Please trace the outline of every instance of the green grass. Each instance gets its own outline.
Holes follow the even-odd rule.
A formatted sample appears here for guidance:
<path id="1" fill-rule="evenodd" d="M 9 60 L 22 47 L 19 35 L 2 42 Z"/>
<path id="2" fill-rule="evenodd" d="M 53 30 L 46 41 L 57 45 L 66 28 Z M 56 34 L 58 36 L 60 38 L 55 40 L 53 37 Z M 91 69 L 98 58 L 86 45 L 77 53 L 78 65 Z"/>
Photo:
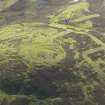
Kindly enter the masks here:
<path id="1" fill-rule="evenodd" d="M 56 74 L 57 76 L 61 75 L 59 73 L 63 74 L 64 71 L 64 77 L 60 78 L 54 78 L 49 76 L 48 79 L 51 80 L 51 86 L 57 86 L 57 90 L 62 90 L 62 92 L 60 93 L 65 95 L 69 93 L 73 94 L 73 98 L 68 96 L 67 98 L 71 98 L 75 101 L 71 100 L 69 101 L 75 105 L 76 105 L 75 102 L 79 103 L 78 97 L 75 96 L 75 90 L 77 90 L 76 93 L 78 96 L 79 94 L 78 86 L 84 96 L 83 100 L 80 100 L 81 102 L 83 101 L 84 105 L 86 101 L 89 101 L 90 105 L 95 105 L 94 102 L 94 96 L 93 98 L 92 93 L 94 90 L 96 85 L 100 83 L 92 77 L 88 80 L 85 74 L 84 75 L 85 69 L 81 68 L 81 66 L 83 66 L 88 65 L 93 67 L 91 71 L 94 72 L 98 72 L 97 74 L 98 78 L 103 85 L 104 87 L 104 74 L 97 65 L 96 63 L 105 62 L 99 61 L 95 62 L 89 57 L 88 56 L 88 52 L 92 53 L 98 49 L 96 49 L 88 50 L 84 52 L 84 50 L 82 53 L 81 49 L 75 47 L 81 40 L 74 39 L 76 38 L 76 36 L 72 37 L 74 35 L 83 36 L 83 38 L 87 37 L 87 36 L 98 45 L 100 45 L 104 48 L 105 44 L 101 41 L 91 34 L 89 34 L 89 31 L 93 29 L 93 26 L 91 21 L 90 20 L 100 16 L 97 14 L 90 14 L 88 9 L 90 5 L 86 2 L 81 2 L 76 4 L 70 5 L 66 5 L 65 7 L 61 7 L 61 10 L 59 10 L 51 16 L 49 20 L 49 24 L 39 23 L 22 23 L 11 23 L 10 25 L 6 25 L 0 28 L 0 70 L 1 68 L 0 73 L 0 79 L 2 83 L 3 83 L 1 87 L 2 91 L 0 91 L 0 100 L 4 98 L 1 97 L 7 97 L 7 100 L 15 100 L 19 93 L 21 98 L 24 97 L 20 94 L 25 94 L 26 90 L 23 89 L 23 87 L 28 88 L 32 87 L 30 86 L 32 85 L 34 89 L 34 82 L 36 86 L 38 84 L 37 79 L 41 82 L 40 83 L 38 87 L 41 88 L 40 85 L 42 86 L 41 79 L 43 79 L 43 70 L 41 76 L 37 77 L 37 74 L 35 74 L 36 78 L 34 76 L 30 78 L 30 74 L 36 73 L 38 72 L 32 72 L 38 68 L 38 70 L 42 70 L 44 68 L 45 72 L 47 72 L 46 66 L 47 67 L 53 68 L 53 64 L 55 67 L 60 64 L 61 64 L 62 60 L 65 60 L 65 57 L 69 51 L 72 51 L 74 57 L 71 57 L 70 60 L 76 60 L 75 66 L 71 72 L 70 70 L 70 75 L 66 78 L 66 76 L 65 72 L 69 72 L 69 71 L 63 70 Z M 52 105 L 53 101 L 61 102 L 63 101 L 62 99 L 67 97 L 60 98 L 62 97 L 62 95 L 58 95 L 58 97 L 50 98 L 50 96 L 47 98 L 39 100 L 33 100 L 33 102 L 30 101 L 31 105 L 37 105 L 37 103 L 41 101 L 42 103 L 46 105 L 50 105 L 49 102 Z M 47 90 L 47 86 L 48 88 L 49 86 L 48 91 L 50 90 L 49 84 L 47 84 L 48 80 L 44 80 L 46 85 L 43 90 L 42 88 L 42 94 L 45 89 L 45 93 Z M 64 48 L 62 47 L 66 45 L 72 48 L 67 52 L 65 52 Z M 79 68 L 74 69 L 78 64 L 82 60 L 83 60 L 81 65 Z M 24 85 L 22 88 L 20 87 L 16 90 L 15 84 L 17 86 Z M 10 93 L 16 94 L 14 95 L 8 95 L 4 92 Z M 28 12 L 31 10 L 33 10 L 34 6 L 32 8 L 30 7 Z M 33 95 L 37 91 L 33 91 L 32 97 Z M 73 78 L 72 73 L 72 71 L 75 75 Z M 52 83 L 56 83 L 56 85 L 52 85 Z M 75 78 L 79 78 L 76 81 Z M 82 97 L 83 96 L 79 96 L 79 98 Z M 28 5 L 32 5 L 31 3 Z M 60 65 L 61 67 L 62 69 L 62 65 Z M 8 6 L 10 5 L 9 3 Z M 73 52 L 72 50 L 73 47 Z M 63 89 L 65 90 L 64 92 Z"/>
<path id="2" fill-rule="evenodd" d="M 59 26 L 62 25 L 64 29 L 65 28 L 69 28 L 75 30 L 77 33 L 77 31 L 81 31 L 86 30 L 84 31 L 88 30 L 87 31 L 91 29 L 92 29 L 93 25 L 92 27 L 92 22 L 90 20 L 94 18 L 96 18 L 100 16 L 99 14 L 90 14 L 88 9 L 89 7 L 89 3 L 87 2 L 82 2 L 72 5 L 68 5 L 64 7 L 61 8 L 63 9 L 56 11 L 58 12 L 55 12 L 52 16 L 48 17 L 50 18 L 50 24 L 53 25 L 55 24 L 55 26 Z"/>
<path id="3" fill-rule="evenodd" d="M 79 23 L 77 22 L 82 22 L 95 18 L 101 16 L 98 14 L 93 14 L 91 15 L 87 16 L 89 15 L 81 17 L 74 20 L 74 22 Z"/>
<path id="4" fill-rule="evenodd" d="M 10 53 L 17 52 L 19 56 L 20 56 L 29 63 L 29 65 L 47 65 L 51 65 L 59 63 L 65 56 L 65 53 L 62 47 L 58 42 L 57 44 L 56 37 L 54 37 L 58 35 L 58 31 L 56 29 L 50 28 L 44 28 L 38 27 L 36 26 L 38 25 L 34 24 L 23 23 L 23 25 L 19 24 L 16 24 L 10 25 L 0 29 L 0 41 L 2 42 L 0 46 L 0 49 L 2 54 L 6 54 L 8 52 L 12 52 Z"/>
<path id="5" fill-rule="evenodd" d="M 61 7 L 63 8 L 49 18 L 52 18 L 50 19 L 51 23 L 59 23 L 61 21 L 67 20 L 71 21 L 78 18 L 79 16 L 80 18 L 82 14 L 82 17 L 86 11 L 88 11 L 89 4 L 86 2 L 81 2 L 79 3 L 65 7 Z"/>

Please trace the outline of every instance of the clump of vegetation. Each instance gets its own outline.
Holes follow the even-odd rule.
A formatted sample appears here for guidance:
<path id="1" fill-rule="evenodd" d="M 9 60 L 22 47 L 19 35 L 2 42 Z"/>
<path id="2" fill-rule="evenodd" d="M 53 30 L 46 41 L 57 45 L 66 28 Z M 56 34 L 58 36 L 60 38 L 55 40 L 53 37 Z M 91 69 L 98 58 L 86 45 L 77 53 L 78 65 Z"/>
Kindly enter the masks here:
<path id="1" fill-rule="evenodd" d="M 0 32 L 0 37 L 3 44 L 2 46 L 6 47 L 7 48 L 12 48 L 7 52 L 16 52 L 25 60 L 31 65 L 38 65 L 42 64 L 42 65 L 46 64 L 47 65 L 51 64 L 55 64 L 63 59 L 65 55 L 64 51 L 62 47 L 59 43 L 56 42 L 55 35 L 56 37 L 58 33 L 56 29 L 48 28 L 47 27 L 43 29 L 41 27 L 39 28 L 34 24 L 29 24 L 25 23 L 27 24 L 23 24 L 24 26 L 18 24 L 12 25 L 6 27 L 1 29 Z M 1 47 L 1 50 L 6 50 L 5 48 Z"/>
<path id="2" fill-rule="evenodd" d="M 41 105 L 39 104 L 46 105 L 70 105 L 68 104 L 77 105 L 97 105 L 93 94 L 96 88 L 100 84 L 104 84 L 103 79 L 102 81 L 101 74 L 104 72 L 96 73 L 96 69 L 94 69 L 97 64 L 88 56 L 97 51 L 97 48 L 91 50 L 91 47 L 98 45 L 104 46 L 104 43 L 99 40 L 94 36 L 90 34 L 90 30 L 94 29 L 91 20 L 100 16 L 99 14 L 91 14 L 89 10 L 89 3 L 85 2 L 80 2 L 78 3 L 64 6 L 59 10 L 52 15 L 49 19 L 49 23 L 39 23 L 31 22 L 33 23 L 23 22 L 19 23 L 14 22 L 8 25 L 6 25 L 0 28 L 0 100 L 1 104 L 8 105 L 14 104 L 16 105 L 20 104 L 31 105 Z M 36 1 L 30 0 L 28 5 L 32 5 Z M 34 6 L 30 7 L 27 12 L 28 15 L 31 9 L 33 11 Z M 16 2 L 11 2 L 7 7 Z M 104 48 L 100 47 L 99 50 Z M 102 76 L 104 77 L 104 73 Z"/>
<path id="3" fill-rule="evenodd" d="M 73 29 L 73 25 L 75 30 L 78 26 L 78 29 L 86 31 L 86 30 L 90 30 L 92 27 L 92 22 L 89 20 L 100 16 L 99 14 L 90 14 L 88 9 L 89 7 L 89 3 L 87 2 L 82 2 L 72 5 L 68 6 L 68 5 L 64 7 L 62 7 L 62 9 L 58 11 L 51 16 L 50 17 L 50 23 L 55 24 L 53 23 L 58 24 L 64 24 L 72 26 Z"/>
<path id="4" fill-rule="evenodd" d="M 54 66 L 60 65 L 60 63 L 65 57 L 65 53 L 63 48 L 61 44 L 59 39 L 56 39 L 58 34 L 58 30 L 48 27 L 46 27 L 40 26 L 34 23 L 23 23 L 19 24 L 14 24 L 5 26 L 0 29 L 0 40 L 1 44 L 0 45 L 0 87 L 1 89 L 9 94 L 30 94 L 32 93 L 31 89 L 33 88 L 33 86 L 31 87 L 31 80 L 29 76 L 30 73 L 34 73 L 37 70 L 44 70 L 45 68 L 51 70 L 53 65 Z M 30 89 L 30 91 L 26 91 L 29 89 Z"/>
<path id="5" fill-rule="evenodd" d="M 68 23 L 73 21 L 74 19 L 78 18 L 79 15 L 80 17 L 83 16 L 86 11 L 88 11 L 89 4 L 86 2 L 82 2 L 77 4 L 76 4 L 65 7 L 64 7 L 55 14 L 59 14 L 57 15 L 51 16 L 51 22 L 57 23 L 61 21 L 68 21 Z"/>

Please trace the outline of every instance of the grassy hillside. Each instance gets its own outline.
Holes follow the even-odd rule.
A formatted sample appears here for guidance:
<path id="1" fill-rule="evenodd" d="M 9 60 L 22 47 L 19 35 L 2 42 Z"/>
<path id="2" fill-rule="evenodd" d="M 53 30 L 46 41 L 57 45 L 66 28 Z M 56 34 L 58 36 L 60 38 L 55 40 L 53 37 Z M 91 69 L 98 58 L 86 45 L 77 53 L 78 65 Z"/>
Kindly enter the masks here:
<path id="1" fill-rule="evenodd" d="M 55 3 L 49 4 L 47 3 L 52 1 L 43 2 L 34 0 L 25 1 L 21 9 L 18 8 L 24 0 L 20 1 L 12 0 L 4 1 L 0 1 L 5 4 L 4 8 L 1 7 L 1 16 L 0 39 L 0 104 L 3 105 L 99 105 L 105 105 L 104 95 L 105 93 L 105 74 L 104 70 L 105 64 L 105 32 L 104 15 L 98 11 L 94 12 L 92 8 L 92 0 L 88 0 L 90 2 L 82 1 L 74 3 L 67 3 L 67 1 L 63 2 L 59 4 L 59 0 L 54 1 L 60 5 L 55 6 Z M 47 7 L 42 9 L 37 5 L 42 5 L 39 3 L 41 3 Z M 104 7 L 101 3 L 100 10 L 104 11 Z M 39 12 L 39 8 L 41 9 Z M 102 28 L 100 27 L 102 24 Z"/>

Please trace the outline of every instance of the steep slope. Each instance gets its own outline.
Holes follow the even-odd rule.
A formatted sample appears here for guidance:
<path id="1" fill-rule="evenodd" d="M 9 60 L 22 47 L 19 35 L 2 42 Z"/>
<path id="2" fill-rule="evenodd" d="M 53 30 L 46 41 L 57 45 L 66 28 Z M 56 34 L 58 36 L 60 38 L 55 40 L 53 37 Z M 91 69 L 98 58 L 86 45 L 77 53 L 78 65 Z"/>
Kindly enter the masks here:
<path id="1" fill-rule="evenodd" d="M 17 3 L 12 4 L 7 7 L 9 8 L 4 9 L 1 13 L 2 16 L 8 16 L 8 14 L 12 12 L 13 14 L 8 17 L 6 18 L 12 18 L 12 16 L 15 16 L 13 19 L 6 24 L 2 23 L 4 25 L 0 29 L 0 104 L 3 105 L 97 105 L 97 104 L 101 105 L 105 105 L 104 95 L 105 93 L 105 72 L 104 74 L 105 60 L 104 56 L 105 54 L 105 31 L 100 31 L 96 23 L 95 25 L 96 20 L 100 19 L 103 15 L 98 12 L 91 11 L 90 4 L 91 0 L 88 2 L 84 1 L 73 3 L 67 4 L 68 0 L 64 2 L 65 1 L 59 2 L 60 0 L 40 2 L 42 1 L 23 0 L 24 4 L 21 9 L 19 8 L 21 1 L 17 1 Z M 44 9 L 44 6 L 47 6 L 44 10 L 40 11 L 38 17 L 42 16 L 44 17 L 39 18 L 40 22 L 36 21 L 32 18 L 35 17 L 32 11 L 38 12 L 37 10 Z M 23 17 L 27 17 L 22 20 L 18 14 L 19 13 L 21 12 L 25 13 Z M 48 6 L 47 2 L 52 3 L 52 8 L 46 12 L 46 11 L 51 5 Z M 42 3 L 43 7 L 38 7 L 34 6 L 38 4 Z M 33 6 L 32 3 L 37 3 Z M 16 11 L 16 15 L 12 15 L 15 13 Z M 19 18 L 16 18 L 17 14 Z M 3 22 L 6 22 L 5 18 Z M 47 14 L 50 12 L 52 14 Z M 47 21 L 44 20 L 47 18 Z M 57 4 L 57 6 L 54 5 Z"/>

